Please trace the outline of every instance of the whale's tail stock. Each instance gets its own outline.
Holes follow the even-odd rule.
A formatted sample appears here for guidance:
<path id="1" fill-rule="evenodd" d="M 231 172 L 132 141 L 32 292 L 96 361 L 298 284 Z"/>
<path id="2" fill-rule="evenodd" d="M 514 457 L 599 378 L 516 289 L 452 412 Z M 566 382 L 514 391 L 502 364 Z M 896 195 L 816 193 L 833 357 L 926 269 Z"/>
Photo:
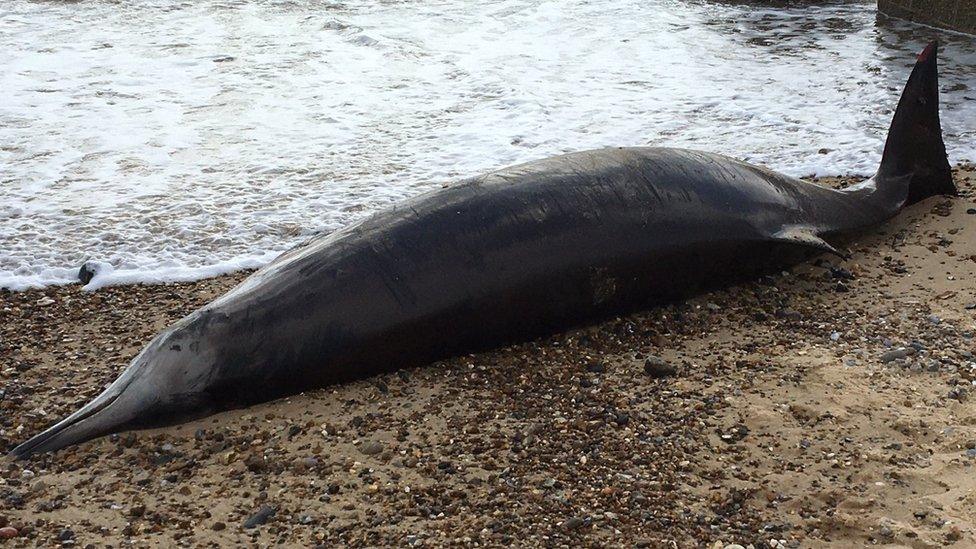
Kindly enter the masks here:
<path id="1" fill-rule="evenodd" d="M 954 185 L 943 139 L 939 113 L 939 99 L 937 58 L 938 42 L 933 40 L 920 54 L 903 92 L 890 126 L 881 163 L 875 178 L 879 188 L 895 186 L 902 192 L 907 179 L 907 197 L 904 203 L 911 204 L 935 195 L 956 195 L 958 191 Z"/>

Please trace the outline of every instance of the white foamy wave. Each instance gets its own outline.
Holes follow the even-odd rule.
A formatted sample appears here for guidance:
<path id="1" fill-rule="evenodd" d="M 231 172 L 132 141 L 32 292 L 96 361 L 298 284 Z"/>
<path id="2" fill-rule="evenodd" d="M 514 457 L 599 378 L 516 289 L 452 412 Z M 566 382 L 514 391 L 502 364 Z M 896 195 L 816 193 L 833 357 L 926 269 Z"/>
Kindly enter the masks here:
<path id="1" fill-rule="evenodd" d="M 6 0 L 0 8 L 0 284 L 13 289 L 73 282 L 85 260 L 105 265 L 88 286 L 188 280 L 261 265 L 310 236 L 330 231 L 396 201 L 463 176 L 568 151 L 619 145 L 681 146 L 729 154 L 795 175 L 872 174 L 879 159 L 890 117 L 917 51 L 936 31 L 877 18 L 873 0 L 787 4 L 783 6 L 667 0 L 595 0 L 581 4 L 512 0 L 428 4 L 374 0 L 344 4 L 319 0 L 222 2 L 216 0 L 58 3 Z M 976 158 L 976 44 L 963 37 L 946 33 L 941 61 L 943 126 L 952 161 Z"/>

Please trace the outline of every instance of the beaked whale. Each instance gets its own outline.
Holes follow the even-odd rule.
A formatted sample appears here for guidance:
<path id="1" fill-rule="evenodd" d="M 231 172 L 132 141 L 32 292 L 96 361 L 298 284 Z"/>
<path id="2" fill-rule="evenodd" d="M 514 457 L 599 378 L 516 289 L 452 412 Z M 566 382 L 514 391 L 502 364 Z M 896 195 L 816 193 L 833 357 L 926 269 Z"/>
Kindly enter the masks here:
<path id="1" fill-rule="evenodd" d="M 841 253 L 830 243 L 886 221 L 906 206 L 933 195 L 956 194 L 942 138 L 938 108 L 936 43 L 921 52 L 894 114 L 877 175 L 847 190 L 828 189 L 721 155 L 667 148 L 613 148 L 568 154 L 501 169 L 413 198 L 283 255 L 227 293 L 159 333 L 104 392 L 70 416 L 14 449 L 11 456 L 23 458 L 122 430 L 163 425 L 391 369 L 422 364 L 461 353 L 530 338 L 604 317 L 685 298 L 707 289 L 724 286 L 800 261 L 811 252 Z"/>

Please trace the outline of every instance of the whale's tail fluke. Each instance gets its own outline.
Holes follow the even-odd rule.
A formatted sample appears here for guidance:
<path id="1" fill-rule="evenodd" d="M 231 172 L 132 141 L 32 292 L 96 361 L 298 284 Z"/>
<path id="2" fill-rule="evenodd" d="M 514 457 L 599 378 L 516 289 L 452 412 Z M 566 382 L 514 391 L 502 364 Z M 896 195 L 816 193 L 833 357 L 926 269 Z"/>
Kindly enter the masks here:
<path id="1" fill-rule="evenodd" d="M 935 195 L 956 195 L 957 190 L 953 182 L 944 144 L 939 114 L 937 53 L 938 43 L 934 40 L 921 53 L 905 87 L 893 118 L 885 145 L 882 161 L 875 179 L 880 187 L 886 184 L 902 184 L 908 179 L 907 205 Z"/>

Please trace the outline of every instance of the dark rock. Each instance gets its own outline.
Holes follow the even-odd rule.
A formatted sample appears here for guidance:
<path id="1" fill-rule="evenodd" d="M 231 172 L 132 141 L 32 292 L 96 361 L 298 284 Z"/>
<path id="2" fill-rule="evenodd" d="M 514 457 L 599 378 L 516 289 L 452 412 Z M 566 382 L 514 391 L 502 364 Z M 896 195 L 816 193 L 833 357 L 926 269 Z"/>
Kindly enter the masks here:
<path id="1" fill-rule="evenodd" d="M 829 271 L 831 277 L 835 279 L 846 280 L 851 280 L 855 278 L 853 274 L 848 270 L 842 267 L 831 267 Z"/>
<path id="2" fill-rule="evenodd" d="M 630 420 L 629 414 L 621 412 L 618 412 L 615 416 L 614 421 L 618 426 L 622 427 L 628 424 Z"/>
<path id="3" fill-rule="evenodd" d="M 212 527 L 210 528 L 214 531 L 221 531 L 225 529 L 226 528 L 226 524 L 218 521 L 218 522 L 213 523 Z"/>
<path id="4" fill-rule="evenodd" d="M 83 285 L 87 285 L 94 277 L 98 273 L 99 269 L 98 265 L 94 263 L 86 261 L 80 268 L 78 274 L 78 278 Z"/>
<path id="5" fill-rule="evenodd" d="M 649 356 L 644 363 L 644 369 L 645 373 L 653 378 L 658 379 L 673 376 L 677 373 L 677 369 L 662 358 L 655 356 Z"/>
<path id="6" fill-rule="evenodd" d="M 254 528 L 267 522 L 275 514 L 276 510 L 268 505 L 264 505 L 248 519 L 244 523 L 244 528 Z"/>
<path id="7" fill-rule="evenodd" d="M 76 534 L 70 529 L 64 529 L 59 533 L 58 538 L 60 541 L 64 541 L 73 540 Z"/>
<path id="8" fill-rule="evenodd" d="M 890 350 L 882 354 L 880 357 L 881 362 L 886 363 L 899 359 L 905 358 L 916 353 L 915 349 L 912 347 L 905 348 L 904 346 L 896 349 Z"/>
<path id="9" fill-rule="evenodd" d="M 9 526 L 0 528 L 0 539 L 10 539 L 16 537 L 19 533 L 17 529 Z"/>
<path id="10" fill-rule="evenodd" d="M 594 361 L 587 364 L 586 368 L 588 372 L 595 373 L 603 373 L 607 370 L 605 366 L 602 362 Z"/>
<path id="11" fill-rule="evenodd" d="M 779 309 L 775 311 L 775 315 L 777 318 L 796 321 L 802 319 L 803 315 L 799 312 L 791 309 Z"/>

